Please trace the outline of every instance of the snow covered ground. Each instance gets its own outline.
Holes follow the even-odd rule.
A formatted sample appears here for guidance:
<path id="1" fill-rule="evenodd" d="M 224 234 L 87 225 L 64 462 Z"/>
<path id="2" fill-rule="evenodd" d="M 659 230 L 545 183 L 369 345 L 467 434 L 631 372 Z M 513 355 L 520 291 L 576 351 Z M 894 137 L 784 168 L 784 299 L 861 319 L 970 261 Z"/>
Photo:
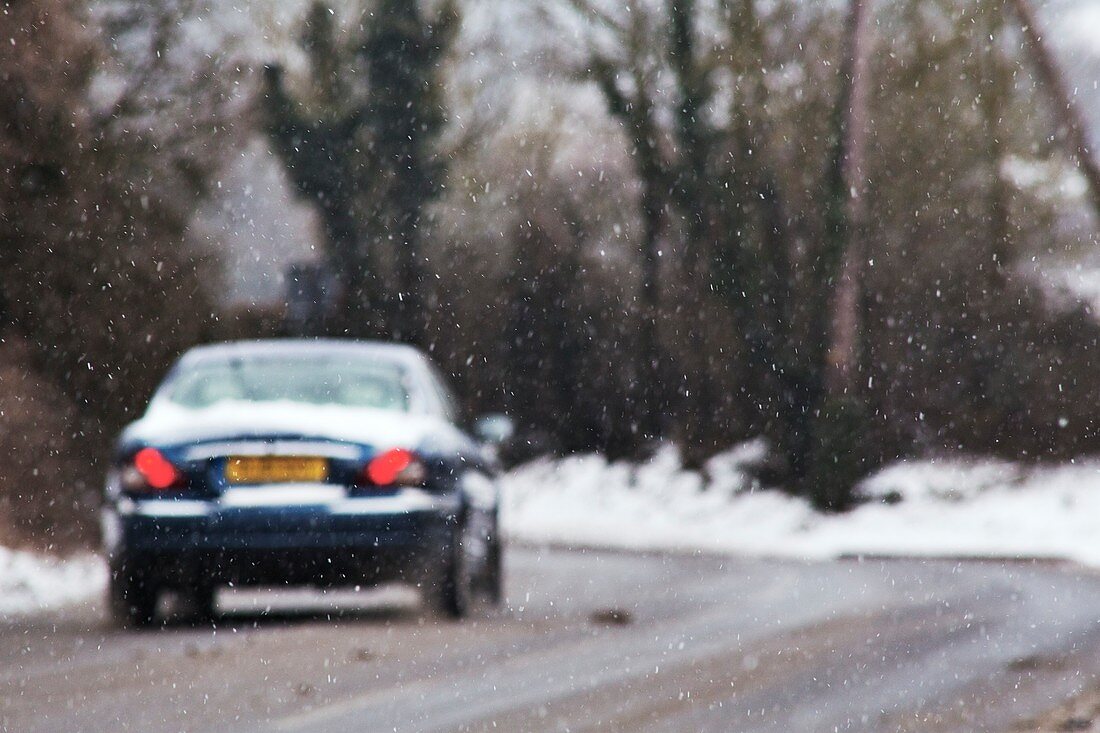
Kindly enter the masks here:
<path id="1" fill-rule="evenodd" d="M 764 446 L 752 442 L 710 460 L 703 476 L 682 469 L 675 450 L 666 447 L 645 465 L 610 463 L 597 455 L 538 461 L 511 472 L 505 484 L 504 526 L 510 538 L 529 542 L 621 548 L 716 552 L 819 560 L 849 554 L 990 557 L 1056 557 L 1100 566 L 1100 461 L 1080 462 L 1054 467 L 1030 468 L 1011 463 L 979 460 L 929 460 L 895 463 L 868 479 L 860 489 L 873 500 L 844 515 L 819 515 L 804 501 L 754 486 L 739 466 L 758 457 Z"/>
<path id="2" fill-rule="evenodd" d="M 504 478 L 503 524 L 509 539 L 532 543 L 647 550 L 699 551 L 803 559 L 824 559 L 853 554 L 966 557 L 1051 557 L 1100 566 L 1100 459 L 1039 468 L 1006 462 L 971 459 L 900 461 L 875 474 L 860 487 L 869 501 L 848 514 L 827 516 L 815 512 L 805 501 L 754 485 L 745 466 L 764 457 L 765 445 L 752 441 L 711 459 L 702 474 L 684 470 L 674 448 L 665 448 L 644 464 L 611 463 L 596 455 L 540 460 L 515 469 Z M 99 597 L 105 587 L 107 572 L 102 559 L 90 554 L 62 560 L 0 548 L 0 617 L 17 617 Z"/>
<path id="3" fill-rule="evenodd" d="M 99 557 L 89 553 L 65 559 L 52 558 L 28 552 L 11 550 L 0 547 L 0 618 L 27 615 L 96 598 L 103 592 L 107 578 L 106 565 Z"/>

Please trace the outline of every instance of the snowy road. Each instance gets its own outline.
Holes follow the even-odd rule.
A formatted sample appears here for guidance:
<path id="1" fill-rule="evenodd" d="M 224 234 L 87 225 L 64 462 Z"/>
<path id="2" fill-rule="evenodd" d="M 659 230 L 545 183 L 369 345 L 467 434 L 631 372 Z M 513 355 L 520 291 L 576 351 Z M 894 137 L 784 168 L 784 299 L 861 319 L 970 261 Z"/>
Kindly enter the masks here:
<path id="1" fill-rule="evenodd" d="M 419 622 L 400 593 L 376 600 L 338 599 L 351 614 L 326 619 L 333 600 L 311 596 L 312 612 L 295 605 L 301 598 L 239 595 L 222 600 L 229 613 L 214 630 L 179 626 L 143 634 L 108 630 L 96 608 L 78 607 L 35 622 L 11 622 L 0 630 L 0 731 L 424 731 L 477 730 L 528 731 L 869 731 L 1014 730 L 1015 721 L 1054 707 L 1071 692 L 1094 683 L 1100 668 L 1100 577 L 1067 566 L 898 561 L 854 561 L 816 564 L 514 549 L 509 559 L 508 606 L 473 623 Z M 265 617 L 250 611 L 257 604 L 288 608 Z"/>

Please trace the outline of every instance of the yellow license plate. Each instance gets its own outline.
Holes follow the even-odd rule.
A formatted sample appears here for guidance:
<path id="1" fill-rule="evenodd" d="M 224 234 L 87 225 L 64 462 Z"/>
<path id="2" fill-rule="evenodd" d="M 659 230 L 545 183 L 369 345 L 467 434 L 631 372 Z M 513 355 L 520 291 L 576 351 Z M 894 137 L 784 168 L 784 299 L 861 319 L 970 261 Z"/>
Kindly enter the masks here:
<path id="1" fill-rule="evenodd" d="M 328 475 L 328 463 L 326 459 L 319 457 L 289 456 L 232 456 L 227 459 L 225 474 L 227 482 L 232 484 L 251 483 L 320 482 L 326 480 Z"/>

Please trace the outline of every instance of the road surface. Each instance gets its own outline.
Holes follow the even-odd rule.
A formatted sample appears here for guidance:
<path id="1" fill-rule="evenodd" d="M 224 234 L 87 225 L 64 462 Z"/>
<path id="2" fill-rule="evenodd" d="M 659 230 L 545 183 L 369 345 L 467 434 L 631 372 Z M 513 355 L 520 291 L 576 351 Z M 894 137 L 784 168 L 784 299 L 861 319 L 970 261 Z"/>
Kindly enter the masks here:
<path id="1" fill-rule="evenodd" d="M 420 619 L 409 593 L 397 589 L 374 594 L 226 593 L 220 600 L 225 614 L 214 628 L 175 624 L 156 631 L 120 632 L 109 628 L 96 607 L 79 607 L 45 618 L 0 626 L 0 731 L 197 731 L 785 731 L 1010 731 L 1095 682 L 1100 666 L 1100 577 L 1066 565 L 857 560 L 815 564 L 772 561 L 513 548 L 508 559 L 508 598 L 504 608 L 463 623 Z"/>

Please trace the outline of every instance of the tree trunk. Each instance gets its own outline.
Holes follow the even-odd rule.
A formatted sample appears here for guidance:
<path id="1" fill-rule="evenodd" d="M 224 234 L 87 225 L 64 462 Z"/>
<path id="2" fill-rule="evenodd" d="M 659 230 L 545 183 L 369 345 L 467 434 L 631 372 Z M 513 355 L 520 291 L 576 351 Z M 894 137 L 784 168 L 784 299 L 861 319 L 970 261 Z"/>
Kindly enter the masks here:
<path id="1" fill-rule="evenodd" d="M 634 82 L 638 90 L 634 99 L 627 99 L 618 87 L 614 67 L 596 60 L 592 65 L 591 74 L 604 97 L 609 113 L 623 124 L 634 151 L 633 160 L 642 188 L 640 205 L 642 224 L 641 240 L 640 327 L 638 349 L 638 382 L 634 389 L 639 432 L 643 439 L 660 437 L 663 433 L 667 394 L 663 380 L 665 375 L 663 354 L 660 343 L 658 324 L 661 302 L 659 244 L 667 185 L 667 178 L 657 143 L 658 137 L 650 98 L 646 96 L 644 77 L 636 67 Z"/>
<path id="2" fill-rule="evenodd" d="M 661 352 L 657 325 L 660 309 L 658 242 L 660 233 L 661 209 L 656 181 L 643 181 L 642 208 L 643 229 L 642 236 L 642 279 L 640 292 L 641 310 L 641 326 L 639 335 L 640 397 L 639 431 L 644 439 L 659 437 L 662 433 L 662 414 L 665 406 L 661 393 L 662 377 Z"/>
<path id="3" fill-rule="evenodd" d="M 840 511 L 851 505 L 855 485 L 874 462 L 868 434 L 869 420 L 866 400 L 860 388 L 861 342 L 864 303 L 862 277 L 865 258 L 866 204 L 865 157 L 868 132 L 869 79 L 867 54 L 869 43 L 868 12 L 869 0 L 850 0 L 845 33 L 844 55 L 840 67 L 840 89 L 834 115 L 833 152 L 824 187 L 826 214 L 824 238 L 819 256 L 814 261 L 816 282 L 809 316 L 815 321 L 813 334 L 824 338 L 812 346 L 813 360 L 802 389 L 817 398 L 807 447 L 804 441 L 795 441 L 809 449 L 801 488 L 821 510 Z"/>
<path id="4" fill-rule="evenodd" d="M 843 211 L 841 231 L 837 232 L 840 268 L 834 289 L 830 319 L 825 383 L 829 394 L 835 397 L 853 393 L 857 387 L 859 369 L 863 264 L 866 258 L 864 237 L 866 229 L 866 172 L 865 167 L 869 120 L 868 6 L 866 0 L 851 0 L 846 31 L 846 48 L 841 70 L 842 91 L 840 97 L 838 143 L 835 162 L 840 174 L 834 182 L 843 189 L 833 192 L 836 205 Z"/>
<path id="5" fill-rule="evenodd" d="M 1080 171 L 1088 183 L 1092 206 L 1098 221 L 1100 221 L 1100 162 L 1094 157 L 1082 115 L 1059 69 L 1053 52 L 1046 43 L 1035 16 L 1026 0 L 1012 0 L 1021 24 L 1026 41 L 1032 52 L 1032 56 L 1043 82 L 1054 100 L 1055 113 L 1066 133 L 1072 154 L 1076 157 Z"/>
<path id="6" fill-rule="evenodd" d="M 979 106 L 982 116 L 989 167 L 990 182 L 987 200 L 990 248 L 987 262 L 981 263 L 987 297 L 1000 296 L 1007 279 L 1007 266 L 1012 256 L 1012 243 L 1009 204 L 1010 190 L 1000 168 L 1005 158 L 1004 144 L 999 133 L 1006 99 L 1011 83 L 1010 70 L 1006 69 L 995 43 L 990 42 L 988 50 L 979 61 Z M 1000 39 L 1004 29 L 1004 18 L 1002 14 L 986 13 L 987 32 L 989 39 Z"/>

